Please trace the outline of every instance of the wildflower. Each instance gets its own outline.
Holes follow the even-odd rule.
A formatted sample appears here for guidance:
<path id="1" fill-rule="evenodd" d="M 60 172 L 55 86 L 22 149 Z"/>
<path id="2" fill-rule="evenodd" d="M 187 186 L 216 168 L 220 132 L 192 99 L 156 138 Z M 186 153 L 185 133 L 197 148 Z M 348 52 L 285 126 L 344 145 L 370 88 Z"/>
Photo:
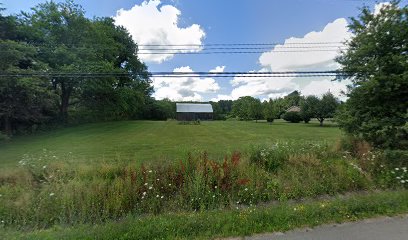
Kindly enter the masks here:
<path id="1" fill-rule="evenodd" d="M 165 198 L 163 197 L 165 196 L 161 196 L 161 199 Z"/>
<path id="2" fill-rule="evenodd" d="M 55 195 L 55 193 L 50 193 L 49 195 L 50 197 Z"/>
<path id="3" fill-rule="evenodd" d="M 160 197 L 158 196 L 160 195 L 156 195 L 156 198 Z"/>
<path id="4" fill-rule="evenodd" d="M 2 197 L 2 194 L 0 194 L 0 197 Z"/>
<path id="5" fill-rule="evenodd" d="M 320 206 L 322 208 L 324 208 L 326 206 L 323 202 Z"/>
<path id="6" fill-rule="evenodd" d="M 158 181 L 159 181 L 159 179 L 155 179 Z"/>
<path id="7" fill-rule="evenodd" d="M 297 208 L 296 207 L 292 210 L 297 211 Z"/>
<path id="8" fill-rule="evenodd" d="M 146 186 L 149 184 L 147 183 L 143 184 Z"/>
<path id="9" fill-rule="evenodd" d="M 146 192 L 143 192 L 142 194 L 143 196 L 146 195 Z"/>
<path id="10" fill-rule="evenodd" d="M 150 186 L 149 189 L 150 191 L 152 188 L 152 186 Z"/>
<path id="11" fill-rule="evenodd" d="M 248 188 L 243 189 L 246 191 L 248 191 Z"/>
<path id="12" fill-rule="evenodd" d="M 215 195 L 211 196 L 214 198 L 215 198 Z"/>
<path id="13" fill-rule="evenodd" d="M 150 173 L 152 173 L 152 170 L 147 171 Z"/>
<path id="14" fill-rule="evenodd" d="M 403 183 L 407 182 L 404 180 L 399 181 L 402 183 Z"/>
<path id="15" fill-rule="evenodd" d="M 216 189 L 217 189 L 217 186 L 213 187 Z"/>
<path id="16" fill-rule="evenodd" d="M 171 186 L 173 184 L 168 184 L 168 186 Z"/>
<path id="17" fill-rule="evenodd" d="M 48 165 L 45 165 L 41 168 L 45 169 L 47 166 Z"/>
<path id="18" fill-rule="evenodd" d="M 397 176 L 396 179 L 398 179 L 398 180 L 402 178 Z"/>
<path id="19" fill-rule="evenodd" d="M 399 171 L 399 168 L 395 168 L 396 171 Z"/>

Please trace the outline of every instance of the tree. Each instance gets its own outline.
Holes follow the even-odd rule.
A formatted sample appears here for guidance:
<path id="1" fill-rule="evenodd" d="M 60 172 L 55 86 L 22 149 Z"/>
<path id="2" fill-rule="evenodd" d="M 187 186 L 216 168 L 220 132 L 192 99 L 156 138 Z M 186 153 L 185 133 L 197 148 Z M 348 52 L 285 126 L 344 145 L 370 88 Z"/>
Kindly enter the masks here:
<path id="1" fill-rule="evenodd" d="M 285 104 L 286 109 L 285 110 L 293 106 L 300 106 L 301 96 L 299 91 L 294 91 L 292 92 L 283 98 L 283 100 Z"/>
<path id="2" fill-rule="evenodd" d="M 15 129 L 25 126 L 29 127 L 34 124 L 43 122 L 51 114 L 52 110 L 53 98 L 49 91 L 50 84 L 45 80 L 37 77 L 27 77 L 22 78 L 12 77 L 2 77 L 0 80 L 0 130 L 4 131 L 7 135 L 12 135 Z M 25 74 L 29 73 L 33 70 L 39 71 L 45 67 L 36 59 L 37 53 L 35 48 L 24 43 L 17 42 L 19 37 L 17 31 L 17 23 L 15 18 L 10 16 L 6 17 L 0 15 L 0 72 L 4 73 Z"/>
<path id="3" fill-rule="evenodd" d="M 307 123 L 309 122 L 311 118 L 315 117 L 314 112 L 314 108 L 313 106 L 317 104 L 319 100 L 319 99 L 314 96 L 307 96 L 306 98 L 302 98 L 302 99 L 300 102 L 300 106 L 301 110 L 300 113 L 299 113 L 305 123 Z"/>
<path id="4" fill-rule="evenodd" d="M 258 120 L 262 117 L 262 106 L 260 100 L 252 97 L 250 96 L 243 96 L 245 97 L 241 97 L 235 101 L 234 102 L 232 108 L 232 110 L 233 114 L 241 120 L 249 120 L 253 119 Z"/>
<path id="5" fill-rule="evenodd" d="M 51 82 L 55 92 L 59 97 L 59 109 L 61 120 L 67 122 L 69 109 L 74 106 L 77 108 L 83 106 L 90 110 L 95 111 L 99 117 L 117 118 L 141 118 L 145 107 L 152 91 L 151 83 L 146 66 L 137 59 L 137 47 L 130 35 L 124 28 L 115 26 L 112 18 L 98 18 L 91 20 L 86 18 L 82 7 L 70 1 L 56 3 L 51 1 L 38 5 L 32 9 L 33 13 L 24 13 L 20 19 L 26 42 L 35 43 L 39 50 L 39 59 L 48 65 L 49 72 L 67 73 L 67 76 L 52 77 Z M 122 74 L 122 76 L 101 77 L 95 78 L 78 77 L 69 74 L 77 72 L 110 73 Z"/>
<path id="6" fill-rule="evenodd" d="M 263 108 L 260 100 L 256 98 L 257 99 L 253 99 L 255 100 L 251 102 L 250 109 L 251 118 L 256 120 L 257 123 L 263 116 Z"/>
<path id="7" fill-rule="evenodd" d="M 336 60 L 341 64 L 342 70 L 346 72 L 354 84 L 350 87 L 349 98 L 337 116 L 340 127 L 350 134 L 363 138 L 376 146 L 386 148 L 408 148 L 407 110 L 408 106 L 408 6 L 398 7 L 399 1 L 392 1 L 389 5 L 385 5 L 376 15 L 367 8 L 363 8 L 358 18 L 352 18 L 349 27 L 354 34 L 353 38 L 348 43 L 348 50 L 343 52 Z"/>
<path id="8" fill-rule="evenodd" d="M 278 118 L 279 111 L 275 103 L 272 99 L 269 99 L 269 101 L 264 101 L 263 104 L 263 111 L 264 117 L 267 121 L 268 122 L 272 123 L 274 120 L 274 119 Z"/>
<path id="9" fill-rule="evenodd" d="M 339 102 L 331 93 L 327 93 L 323 95 L 323 97 L 313 106 L 312 104 L 312 109 L 314 109 L 314 114 L 317 119 L 320 123 L 320 126 L 323 126 L 323 121 L 328 118 L 333 118 L 337 108 L 339 104 Z"/>

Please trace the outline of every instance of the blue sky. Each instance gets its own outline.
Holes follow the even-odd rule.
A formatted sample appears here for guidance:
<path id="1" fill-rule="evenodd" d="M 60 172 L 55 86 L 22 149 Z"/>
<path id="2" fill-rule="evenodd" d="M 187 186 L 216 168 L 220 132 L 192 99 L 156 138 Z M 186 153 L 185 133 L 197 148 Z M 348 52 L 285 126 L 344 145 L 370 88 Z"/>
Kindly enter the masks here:
<path id="1" fill-rule="evenodd" d="M 323 42 L 338 42 L 351 37 L 346 28 L 348 18 L 359 15 L 359 8 L 365 4 L 374 8 L 376 1 L 340 0 L 209 0 L 202 1 L 182 0 L 136 0 L 75 0 L 85 8 L 88 17 L 99 16 L 114 16 L 118 24 L 124 25 L 134 37 L 135 41 L 141 44 L 183 44 L 244 43 Z M 206 79 L 201 78 L 181 79 L 166 78 L 162 79 L 154 79 L 155 95 L 158 99 L 166 97 L 176 100 L 191 100 L 204 101 L 219 99 L 235 99 L 244 95 L 251 95 L 262 99 L 282 96 L 294 90 L 299 90 L 306 95 L 314 94 L 319 95 L 329 90 L 340 96 L 339 92 L 344 89 L 345 83 L 333 82 L 326 78 L 277 78 L 245 79 L 237 77 L 236 78 Z M 195 55 L 177 54 L 173 56 L 147 55 L 141 57 L 151 71 L 207 71 L 211 70 L 224 71 L 235 71 L 322 70 L 337 69 L 333 59 L 336 53 L 283 53 L 275 52 L 271 46 L 270 49 L 262 49 L 266 53 L 248 54 L 213 54 L 209 55 L 199 54 Z M 21 10 L 28 11 L 38 3 L 45 2 L 41 0 L 0 0 L 7 9 L 6 13 L 18 14 Z"/>

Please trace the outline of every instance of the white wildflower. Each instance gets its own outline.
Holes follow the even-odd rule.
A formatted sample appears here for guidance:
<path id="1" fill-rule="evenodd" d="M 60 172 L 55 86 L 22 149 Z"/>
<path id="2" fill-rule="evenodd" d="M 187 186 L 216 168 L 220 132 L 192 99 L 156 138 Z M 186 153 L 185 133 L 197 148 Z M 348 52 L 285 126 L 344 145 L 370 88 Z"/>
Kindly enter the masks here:
<path id="1" fill-rule="evenodd" d="M 173 184 L 168 184 L 168 186 L 171 186 Z"/>
<path id="2" fill-rule="evenodd" d="M 50 197 L 55 195 L 55 193 L 50 193 L 49 195 Z"/>
<path id="3" fill-rule="evenodd" d="M 142 196 L 146 195 L 146 192 L 141 193 L 144 195 Z"/>
<path id="4" fill-rule="evenodd" d="M 143 184 L 146 186 L 149 184 L 147 183 Z"/>
<path id="5" fill-rule="evenodd" d="M 152 170 L 147 171 L 150 173 L 152 173 Z"/>
<path id="6" fill-rule="evenodd" d="M 213 187 L 216 189 L 217 189 L 217 186 Z"/>
<path id="7" fill-rule="evenodd" d="M 165 198 L 163 197 L 165 196 L 161 196 L 161 199 Z"/>
<path id="8" fill-rule="evenodd" d="M 404 180 L 399 181 L 402 183 L 403 183 L 407 182 Z"/>
<path id="9" fill-rule="evenodd" d="M 150 186 L 149 189 L 150 191 L 152 188 L 152 186 Z"/>
<path id="10" fill-rule="evenodd" d="M 246 191 L 248 191 L 248 188 L 243 189 Z"/>
<path id="11" fill-rule="evenodd" d="M 48 165 L 45 165 L 41 168 L 45 169 L 47 166 Z"/>
<path id="12" fill-rule="evenodd" d="M 159 198 L 159 195 L 156 195 L 156 198 Z"/>
<path id="13" fill-rule="evenodd" d="M 396 171 L 399 171 L 399 168 L 395 168 Z"/>

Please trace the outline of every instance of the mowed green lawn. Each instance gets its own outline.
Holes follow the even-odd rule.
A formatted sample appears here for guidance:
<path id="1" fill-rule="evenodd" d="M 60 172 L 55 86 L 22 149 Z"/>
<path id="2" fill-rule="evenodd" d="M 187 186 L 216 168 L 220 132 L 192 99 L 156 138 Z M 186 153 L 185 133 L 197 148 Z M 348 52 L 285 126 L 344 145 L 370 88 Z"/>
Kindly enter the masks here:
<path id="1" fill-rule="evenodd" d="M 19 136 L 6 143 L 0 143 L 0 166 L 15 166 L 22 158 L 25 153 L 34 156 L 41 156 L 43 150 L 52 151 L 47 154 L 54 156 L 58 159 L 69 159 L 80 162 L 105 161 L 121 160 L 142 162 L 147 161 L 176 161 L 187 156 L 189 152 L 200 151 L 207 151 L 211 157 L 221 157 L 236 150 L 242 152 L 247 151 L 250 146 L 256 144 L 268 144 L 278 141 L 326 141 L 330 144 L 341 136 L 341 132 L 335 125 L 327 124 L 323 127 L 319 127 L 317 121 L 308 124 L 300 123 L 296 124 L 277 121 L 272 124 L 237 121 L 217 121 L 203 122 L 199 125 L 182 125 L 175 121 L 124 121 L 120 122 L 113 122 L 89 124 L 46 132 L 30 136 Z"/>

